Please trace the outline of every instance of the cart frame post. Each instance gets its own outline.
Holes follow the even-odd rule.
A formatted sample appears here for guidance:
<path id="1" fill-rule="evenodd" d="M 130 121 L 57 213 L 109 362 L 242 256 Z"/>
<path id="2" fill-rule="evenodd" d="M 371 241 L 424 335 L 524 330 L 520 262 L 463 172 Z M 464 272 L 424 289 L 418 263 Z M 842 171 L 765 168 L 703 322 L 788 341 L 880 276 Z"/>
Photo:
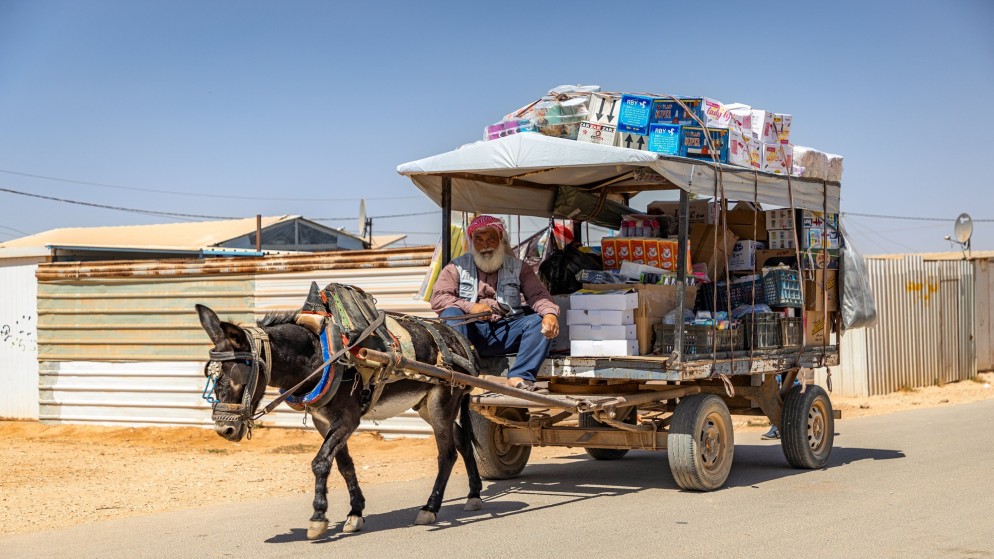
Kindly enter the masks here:
<path id="1" fill-rule="evenodd" d="M 687 253 L 689 229 L 689 192 L 681 188 L 680 193 L 678 224 L 677 287 L 676 325 L 682 324 L 685 309 Z M 671 360 L 674 369 L 679 369 L 683 361 L 683 347 L 684 329 L 678 327 L 675 332 L 674 347 Z"/>
<path id="2" fill-rule="evenodd" d="M 442 226 L 441 265 L 444 266 L 451 260 L 451 218 L 452 204 L 451 177 L 445 176 L 442 179 L 442 196 L 441 200 L 442 212 Z"/>

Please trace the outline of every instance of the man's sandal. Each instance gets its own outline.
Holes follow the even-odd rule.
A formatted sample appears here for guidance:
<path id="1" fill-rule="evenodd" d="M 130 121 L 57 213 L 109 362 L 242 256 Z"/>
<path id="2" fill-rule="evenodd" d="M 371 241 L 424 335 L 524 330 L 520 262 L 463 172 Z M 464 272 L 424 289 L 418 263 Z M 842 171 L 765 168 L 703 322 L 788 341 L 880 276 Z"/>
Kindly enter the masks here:
<path id="1" fill-rule="evenodd" d="M 538 386 L 532 381 L 522 379 L 518 382 L 510 386 L 517 389 L 535 393 L 546 395 L 550 392 L 546 389 Z"/>

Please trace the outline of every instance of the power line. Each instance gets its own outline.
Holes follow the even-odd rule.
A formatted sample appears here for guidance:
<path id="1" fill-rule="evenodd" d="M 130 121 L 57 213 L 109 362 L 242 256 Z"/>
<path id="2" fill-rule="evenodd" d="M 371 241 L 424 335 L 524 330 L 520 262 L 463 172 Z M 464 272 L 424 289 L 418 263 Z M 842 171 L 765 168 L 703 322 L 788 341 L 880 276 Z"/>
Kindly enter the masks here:
<path id="1" fill-rule="evenodd" d="M 432 211 L 400 214 L 373 216 L 369 216 L 370 219 L 382 219 L 406 217 L 442 214 L 440 210 Z M 332 217 L 310 218 L 313 221 L 338 221 L 357 220 L 359 216 L 353 216 L 351 217 Z"/>
<path id="2" fill-rule="evenodd" d="M 0 225 L 0 229 L 3 229 L 24 235 L 28 235 L 28 233 L 21 231 L 17 229 L 6 226 Z"/>
<path id="3" fill-rule="evenodd" d="M 919 221 L 935 221 L 948 222 L 956 218 L 949 218 L 902 216 L 885 215 L 877 214 L 869 214 L 849 212 L 842 212 L 841 216 L 849 216 L 882 219 L 904 220 Z M 978 219 L 974 218 L 971 220 L 976 223 L 994 222 L 994 219 Z"/>
<path id="4" fill-rule="evenodd" d="M 47 176 L 0 169 L 0 173 L 47 180 L 107 188 L 172 195 L 208 198 L 230 199 L 232 195 L 206 194 L 135 187 Z M 239 199 L 273 201 L 323 202 L 359 201 L 361 198 L 317 198 L 313 197 L 301 198 L 273 197 L 262 197 L 238 195 Z M 420 199 L 422 196 L 385 196 L 383 197 L 365 197 L 368 200 Z"/>
<path id="5" fill-rule="evenodd" d="M 53 201 L 99 208 L 150 215 L 184 218 L 213 219 L 225 220 L 236 219 L 242 219 L 244 217 L 229 217 L 166 212 L 113 206 L 52 197 L 22 192 L 5 188 L 0 188 L 0 192 L 4 192 Z"/>

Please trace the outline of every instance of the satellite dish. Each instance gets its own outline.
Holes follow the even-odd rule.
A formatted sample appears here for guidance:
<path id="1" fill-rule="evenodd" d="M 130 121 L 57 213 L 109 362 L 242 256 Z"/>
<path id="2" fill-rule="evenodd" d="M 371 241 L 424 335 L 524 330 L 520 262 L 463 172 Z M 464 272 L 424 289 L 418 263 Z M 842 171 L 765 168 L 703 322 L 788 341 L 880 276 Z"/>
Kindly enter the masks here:
<path id="1" fill-rule="evenodd" d="M 961 213 L 956 219 L 954 226 L 954 237 L 956 241 L 962 245 L 968 245 L 972 235 L 973 229 L 973 224 L 972 219 L 968 213 Z"/>
<path id="2" fill-rule="evenodd" d="M 366 237 L 367 222 L 367 218 L 364 198 L 360 200 L 358 221 L 359 223 L 360 237 Z"/>

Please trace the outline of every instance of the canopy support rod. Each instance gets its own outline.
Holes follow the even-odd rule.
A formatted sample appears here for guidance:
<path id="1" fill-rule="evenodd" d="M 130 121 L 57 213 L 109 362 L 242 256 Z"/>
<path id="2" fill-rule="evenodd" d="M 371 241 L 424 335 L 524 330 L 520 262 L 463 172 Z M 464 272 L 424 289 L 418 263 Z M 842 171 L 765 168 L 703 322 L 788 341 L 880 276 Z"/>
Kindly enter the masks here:
<path id="1" fill-rule="evenodd" d="M 451 219 L 452 203 L 451 178 L 447 176 L 442 176 L 442 183 L 441 203 L 442 209 L 442 231 L 441 260 L 440 265 L 444 266 L 451 260 Z"/>
<path id="2" fill-rule="evenodd" d="M 677 270 L 677 298 L 676 317 L 674 323 L 676 328 L 673 354 L 671 361 L 675 368 L 681 368 L 683 360 L 683 350 L 685 301 L 686 287 L 687 248 L 689 231 L 689 191 L 681 189 L 680 193 L 679 210 Z"/>

